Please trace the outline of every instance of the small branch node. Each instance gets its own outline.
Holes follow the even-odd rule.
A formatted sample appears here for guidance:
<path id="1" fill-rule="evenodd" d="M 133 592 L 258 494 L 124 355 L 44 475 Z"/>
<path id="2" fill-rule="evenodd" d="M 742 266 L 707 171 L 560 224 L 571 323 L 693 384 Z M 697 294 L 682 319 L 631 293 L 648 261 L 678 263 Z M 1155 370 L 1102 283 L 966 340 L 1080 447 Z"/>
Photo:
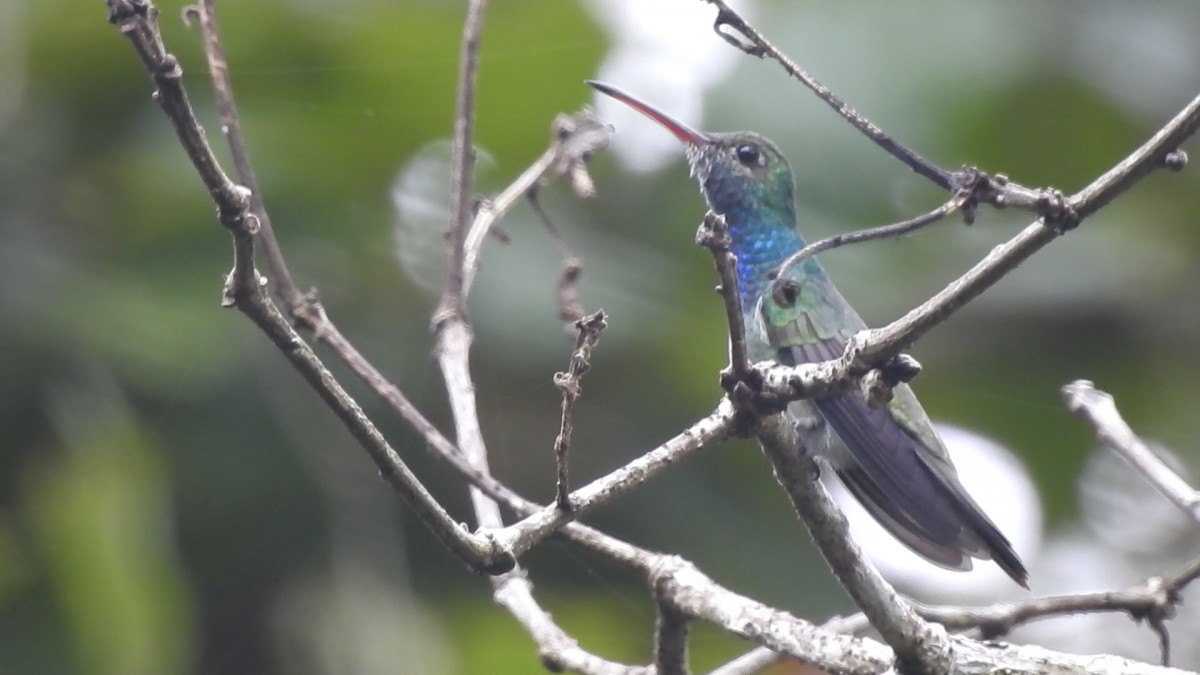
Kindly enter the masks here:
<path id="1" fill-rule="evenodd" d="M 121 27 L 123 31 L 125 26 L 132 22 L 150 18 L 158 11 L 145 0 L 108 0 L 107 4 L 108 12 L 108 22 Z"/>
<path id="2" fill-rule="evenodd" d="M 731 45 L 749 55 L 758 58 L 763 58 L 767 53 L 766 47 L 756 40 L 750 28 L 737 14 L 727 7 L 719 6 L 718 14 L 714 22 L 713 29 L 722 39 Z M 728 27 L 732 32 L 723 30 Z"/>
<path id="3" fill-rule="evenodd" d="M 1177 149 L 1163 156 L 1162 163 L 1163 167 L 1172 172 L 1179 172 L 1186 168 L 1189 158 L 1187 152 L 1181 149 Z"/>
<path id="4" fill-rule="evenodd" d="M 253 213 L 247 213 L 244 219 L 246 232 L 251 236 L 255 236 L 261 231 L 261 222 L 259 217 Z"/>
<path id="5" fill-rule="evenodd" d="M 1034 204 L 1035 211 L 1041 216 L 1047 224 L 1052 227 L 1060 234 L 1068 232 L 1078 226 L 1081 220 L 1062 191 L 1050 187 L 1041 191 Z"/>
<path id="6" fill-rule="evenodd" d="M 552 124 L 552 134 L 558 155 L 551 170 L 556 176 L 568 178 L 575 196 L 582 199 L 594 197 L 596 193 L 594 182 L 587 170 L 587 163 L 595 151 L 605 148 L 609 143 L 614 130 L 613 126 L 596 118 L 588 108 L 575 115 L 558 114 Z"/>
<path id="7" fill-rule="evenodd" d="M 486 550 L 481 551 L 480 562 L 477 572 L 493 576 L 499 576 L 514 570 L 516 566 L 516 558 L 512 551 L 500 542 L 491 531 L 481 530 L 473 536 L 484 541 Z M 463 530 L 468 530 L 465 524 L 462 524 Z"/>
<path id="8" fill-rule="evenodd" d="M 156 65 L 155 76 L 166 79 L 181 79 L 183 74 L 182 68 L 179 63 L 177 57 L 173 54 L 167 53 L 163 55 L 161 62 Z"/>
<path id="9" fill-rule="evenodd" d="M 194 4 L 190 4 L 181 8 L 180 13 L 180 19 L 186 28 L 190 29 L 194 27 L 194 22 L 200 21 L 202 16 L 200 7 Z"/>
<path id="10" fill-rule="evenodd" d="M 992 187 L 993 181 L 986 173 L 974 166 L 964 166 L 961 170 L 952 175 L 950 189 L 953 198 L 950 203 L 957 201 L 965 224 L 970 225 L 974 224 L 977 208 L 983 199 L 983 195 Z"/>

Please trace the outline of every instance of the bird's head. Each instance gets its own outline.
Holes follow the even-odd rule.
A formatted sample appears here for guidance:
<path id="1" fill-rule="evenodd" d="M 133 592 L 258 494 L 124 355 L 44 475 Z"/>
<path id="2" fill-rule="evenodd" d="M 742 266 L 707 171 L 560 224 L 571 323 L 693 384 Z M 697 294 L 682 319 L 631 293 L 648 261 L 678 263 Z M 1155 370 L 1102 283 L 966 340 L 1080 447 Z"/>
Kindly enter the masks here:
<path id="1" fill-rule="evenodd" d="M 785 222 L 794 220 L 794 185 L 790 166 L 780 150 L 772 141 L 754 132 L 711 133 L 698 131 L 625 92 L 604 83 L 589 81 L 589 85 L 639 111 L 665 128 L 683 142 L 692 173 L 698 179 L 707 202 L 714 211 L 729 216 L 763 212 L 791 216 Z"/>

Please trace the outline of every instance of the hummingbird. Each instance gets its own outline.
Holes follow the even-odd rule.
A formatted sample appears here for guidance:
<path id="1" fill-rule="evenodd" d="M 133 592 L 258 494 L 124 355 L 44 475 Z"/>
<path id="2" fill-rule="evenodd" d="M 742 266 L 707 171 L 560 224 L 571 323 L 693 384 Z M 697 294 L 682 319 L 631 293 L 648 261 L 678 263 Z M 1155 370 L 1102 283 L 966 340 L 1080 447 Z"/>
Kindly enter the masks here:
<path id="1" fill-rule="evenodd" d="M 777 145 L 756 132 L 700 132 L 614 86 L 589 80 L 591 87 L 626 104 L 658 123 L 683 143 L 690 168 L 711 211 L 724 215 L 730 237 L 750 361 L 773 360 L 788 366 L 840 358 L 849 339 L 867 326 L 812 256 L 774 277 L 780 265 L 807 243 L 797 228 L 792 168 Z M 838 396 L 792 402 L 786 409 L 806 451 L 824 458 L 848 490 L 885 529 L 912 551 L 933 564 L 952 570 L 970 571 L 973 559 L 992 560 L 1017 583 L 1028 589 L 1028 573 L 1011 544 L 965 490 L 945 446 L 909 385 L 899 384 L 888 403 L 873 408 L 858 389 Z"/>

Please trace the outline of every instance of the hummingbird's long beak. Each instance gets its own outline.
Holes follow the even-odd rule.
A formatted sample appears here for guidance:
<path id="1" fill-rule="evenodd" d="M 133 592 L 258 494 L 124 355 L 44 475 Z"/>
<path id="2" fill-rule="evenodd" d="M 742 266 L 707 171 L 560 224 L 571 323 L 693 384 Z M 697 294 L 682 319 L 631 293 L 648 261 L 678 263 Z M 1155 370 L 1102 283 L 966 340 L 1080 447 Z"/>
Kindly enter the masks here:
<path id="1" fill-rule="evenodd" d="M 614 98 L 628 105 L 663 126 L 684 143 L 694 146 L 706 145 L 714 141 L 709 135 L 696 130 L 648 104 L 613 86 L 594 80 L 587 80 L 586 83 L 602 93 Z"/>

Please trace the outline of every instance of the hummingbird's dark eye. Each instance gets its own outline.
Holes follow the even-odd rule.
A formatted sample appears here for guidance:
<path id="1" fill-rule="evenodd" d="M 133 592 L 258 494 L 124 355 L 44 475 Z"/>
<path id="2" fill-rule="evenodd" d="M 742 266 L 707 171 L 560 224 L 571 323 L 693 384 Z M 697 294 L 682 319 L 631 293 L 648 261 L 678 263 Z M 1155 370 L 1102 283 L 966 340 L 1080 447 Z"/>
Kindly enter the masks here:
<path id="1" fill-rule="evenodd" d="M 760 164 L 761 160 L 761 156 L 758 148 L 750 144 L 744 144 L 737 147 L 735 151 L 737 157 L 739 161 L 748 166 L 755 166 Z"/>

